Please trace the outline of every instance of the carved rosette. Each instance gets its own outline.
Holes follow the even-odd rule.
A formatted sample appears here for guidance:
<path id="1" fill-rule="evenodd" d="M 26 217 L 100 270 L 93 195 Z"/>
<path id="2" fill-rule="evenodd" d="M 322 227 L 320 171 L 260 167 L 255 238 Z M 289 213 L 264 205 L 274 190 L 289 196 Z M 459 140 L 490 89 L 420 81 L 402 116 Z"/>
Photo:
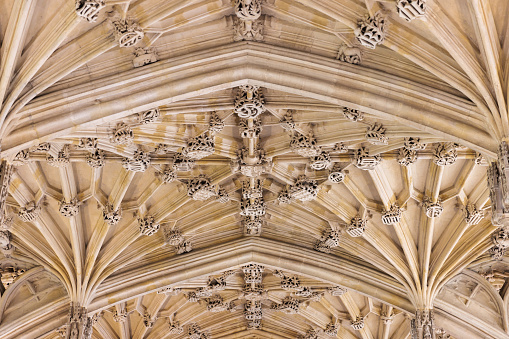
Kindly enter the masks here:
<path id="1" fill-rule="evenodd" d="M 415 318 L 411 320 L 411 332 L 412 338 L 422 339 L 431 339 L 435 337 L 434 317 L 433 310 L 416 310 Z"/>
<path id="2" fill-rule="evenodd" d="M 85 19 L 89 22 L 95 22 L 101 9 L 105 7 L 105 0 L 76 0 L 75 5 L 77 15 Z"/>
<path id="3" fill-rule="evenodd" d="M 464 209 L 465 222 L 469 225 L 475 225 L 479 224 L 482 220 L 484 216 L 484 212 L 478 209 L 476 205 L 472 203 L 469 203 Z"/>
<path id="4" fill-rule="evenodd" d="M 279 122 L 280 126 L 286 131 L 288 132 L 292 132 L 295 129 L 296 125 L 293 119 L 293 115 L 294 111 L 292 110 L 287 110 L 286 114 L 283 117 Z"/>
<path id="5" fill-rule="evenodd" d="M 217 193 L 217 201 L 223 204 L 227 203 L 230 201 L 230 197 L 228 193 L 224 188 L 220 188 Z"/>
<path id="6" fill-rule="evenodd" d="M 313 157 L 319 155 L 321 151 L 317 145 L 316 140 L 312 135 L 306 136 L 300 133 L 295 132 L 292 137 L 290 144 L 290 149 L 301 156 L 306 157 Z"/>
<path id="7" fill-rule="evenodd" d="M 124 19 L 120 19 L 113 22 L 116 37 L 119 43 L 119 47 L 131 47 L 138 43 L 144 36 L 143 30 L 135 20 L 131 18 Z"/>
<path id="8" fill-rule="evenodd" d="M 263 128 L 261 120 L 259 118 L 255 118 L 252 120 L 252 124 L 250 124 L 248 119 L 240 119 L 239 125 L 239 129 L 240 135 L 243 138 L 258 138 Z"/>
<path id="9" fill-rule="evenodd" d="M 134 139 L 134 135 L 132 130 L 130 126 L 123 122 L 118 122 L 120 123 L 117 123 L 115 128 L 113 131 L 111 138 L 111 142 L 115 144 L 121 144 L 128 145 L 132 143 Z"/>
<path id="10" fill-rule="evenodd" d="M 281 204 L 290 204 L 292 199 L 289 193 L 287 188 L 284 188 L 279 194 L 277 198 L 278 202 Z"/>
<path id="11" fill-rule="evenodd" d="M 404 166 L 408 166 L 411 164 L 415 163 L 417 160 L 417 152 L 414 150 L 409 149 L 405 148 L 400 148 L 398 153 L 398 157 L 397 160 L 400 165 Z"/>
<path id="12" fill-rule="evenodd" d="M 488 166 L 489 164 L 489 163 L 486 157 L 484 157 L 481 153 L 477 152 L 475 154 L 475 160 L 474 160 L 476 165 L 483 166 Z"/>
<path id="13" fill-rule="evenodd" d="M 457 149 L 456 151 L 457 144 L 449 142 L 445 143 L 441 143 L 437 144 L 437 145 L 433 151 L 433 161 L 436 165 L 440 166 L 444 166 L 451 165 L 455 163 L 457 159 Z"/>
<path id="14" fill-rule="evenodd" d="M 253 199 L 243 199 L 241 202 L 241 210 L 240 214 L 243 216 L 255 217 L 259 217 L 265 215 L 266 213 L 266 205 L 263 199 L 264 198 L 255 198 Z"/>
<path id="15" fill-rule="evenodd" d="M 389 210 L 384 210 L 382 214 L 382 223 L 385 225 L 391 225 L 400 222 L 402 215 L 402 211 L 397 204 L 392 204 L 394 205 L 391 205 Z"/>
<path id="16" fill-rule="evenodd" d="M 18 215 L 21 220 L 25 222 L 31 222 L 35 220 L 39 215 L 41 211 L 41 207 L 38 205 L 33 201 L 31 201 L 19 210 Z"/>
<path id="17" fill-rule="evenodd" d="M 371 49 L 375 49 L 377 45 L 382 43 L 385 38 L 386 32 L 386 21 L 384 16 L 378 11 L 372 18 L 368 15 L 362 19 L 358 21 L 358 27 L 354 30 L 357 40 L 364 46 Z"/>
<path id="18" fill-rule="evenodd" d="M 290 296 L 286 296 L 283 300 L 281 304 L 280 304 L 273 302 L 271 305 L 271 309 L 278 310 L 279 310 L 287 314 L 295 314 L 299 313 L 299 308 L 300 304 L 299 300 L 295 299 L 295 298 Z"/>
<path id="19" fill-rule="evenodd" d="M 172 168 L 173 168 L 177 171 L 182 172 L 186 172 L 190 171 L 194 168 L 195 164 L 195 161 L 186 157 L 181 153 L 176 153 L 173 159 Z"/>
<path id="20" fill-rule="evenodd" d="M 414 151 L 423 150 L 426 148 L 426 144 L 421 143 L 420 138 L 412 137 L 407 137 L 409 138 L 404 138 L 404 148 Z"/>
<path id="21" fill-rule="evenodd" d="M 258 117 L 265 110 L 264 105 L 264 100 L 262 92 L 260 86 L 248 85 L 243 85 L 238 88 L 235 100 L 234 107 L 234 112 L 241 118 L 245 119 Z"/>
<path id="22" fill-rule="evenodd" d="M 241 267 L 244 274 L 244 279 L 246 284 L 261 284 L 262 280 L 262 275 L 264 270 L 264 266 L 255 264 L 249 264 Z"/>
<path id="23" fill-rule="evenodd" d="M 320 240 L 315 244 L 314 249 L 318 251 L 326 253 L 330 253 L 331 249 L 339 246 L 340 238 L 340 232 L 335 230 L 330 229 L 326 231 L 325 231 Z"/>
<path id="24" fill-rule="evenodd" d="M 360 330 L 364 328 L 364 318 L 359 316 L 358 315 L 356 319 L 351 321 L 352 328 L 355 330 Z"/>
<path id="25" fill-rule="evenodd" d="M 28 148 L 23 150 L 19 151 L 15 156 L 12 162 L 13 165 L 16 166 L 21 166 L 25 164 L 29 161 L 30 157 Z"/>
<path id="26" fill-rule="evenodd" d="M 93 168 L 99 168 L 104 166 L 105 164 L 105 160 L 104 153 L 103 151 L 99 149 L 95 149 L 86 156 L 86 161 L 89 166 Z"/>
<path id="27" fill-rule="evenodd" d="M 443 207 L 440 198 L 438 198 L 436 202 L 432 202 L 434 201 L 428 197 L 425 197 L 423 201 L 423 207 L 426 209 L 426 213 L 427 217 L 432 218 L 436 218 L 440 217 L 440 216 L 443 211 Z"/>
<path id="28" fill-rule="evenodd" d="M 364 218 L 363 220 L 358 214 L 356 217 L 352 218 L 349 225 L 347 226 L 346 231 L 351 237 L 358 237 L 362 236 L 365 231 L 367 222 Z"/>
<path id="29" fill-rule="evenodd" d="M 183 148 L 182 153 L 184 157 L 195 160 L 199 160 L 203 158 L 213 154 L 215 149 L 215 145 L 214 138 L 207 133 L 205 133 L 188 140 L 187 146 Z"/>
<path id="30" fill-rule="evenodd" d="M 134 153 L 133 158 L 122 158 L 122 166 L 126 169 L 130 171 L 137 172 L 145 172 L 149 167 L 151 162 L 150 155 L 143 151 L 138 149 Z"/>
<path id="31" fill-rule="evenodd" d="M 361 121 L 364 119 L 364 115 L 363 112 L 359 111 L 359 110 L 346 107 L 344 107 L 343 110 L 343 114 L 345 117 L 346 118 L 355 122 Z"/>
<path id="32" fill-rule="evenodd" d="M 177 180 L 177 172 L 175 169 L 171 168 L 166 168 L 161 174 L 161 180 L 165 183 L 171 183 Z"/>
<path id="33" fill-rule="evenodd" d="M 310 158 L 310 167 L 315 170 L 323 170 L 328 169 L 331 165 L 332 164 L 329 152 L 323 151 L 318 155 Z"/>
<path id="34" fill-rule="evenodd" d="M 178 335 L 183 333 L 184 331 L 184 327 L 179 325 L 181 324 L 177 321 L 173 321 L 175 322 L 169 324 L 169 328 L 168 332 L 169 334 Z"/>
<path id="35" fill-rule="evenodd" d="M 386 129 L 384 128 L 382 124 L 378 123 L 374 123 L 374 124 L 369 126 L 368 128 L 365 136 L 367 141 L 375 145 L 387 145 L 388 143 L 388 138 L 385 134 Z"/>
<path id="36" fill-rule="evenodd" d="M 133 66 L 136 68 L 141 67 L 148 64 L 154 63 L 158 61 L 158 55 L 156 49 L 152 47 L 147 48 L 143 48 L 139 47 L 135 49 L 134 53 L 135 57 L 133 60 Z"/>
<path id="37" fill-rule="evenodd" d="M 118 209 L 114 210 L 113 205 L 108 203 L 104 208 L 103 211 L 103 218 L 106 223 L 111 226 L 113 226 L 117 224 L 120 220 L 121 219 L 122 211 L 120 207 Z"/>
<path id="38" fill-rule="evenodd" d="M 327 336 L 332 337 L 337 337 L 337 336 L 339 329 L 339 325 L 331 322 L 330 323 L 329 322 L 324 330 L 324 334 Z"/>
<path id="39" fill-rule="evenodd" d="M 366 148 L 362 147 L 356 151 L 355 154 L 355 166 L 360 169 L 363 170 L 374 170 L 376 166 L 377 166 L 381 163 L 382 159 L 380 155 L 379 154 L 375 155 L 369 155 L 369 151 Z"/>
<path id="40" fill-rule="evenodd" d="M 217 194 L 213 185 L 211 185 L 210 180 L 204 175 L 199 175 L 199 176 L 190 180 L 187 185 L 188 187 L 188 196 L 192 197 L 192 199 L 199 201 L 204 201 L 208 199 L 217 195 Z"/>
<path id="41" fill-rule="evenodd" d="M 147 124 L 156 122 L 159 118 L 160 116 L 160 112 L 159 108 L 155 108 L 140 113 L 138 114 L 137 119 L 140 124 Z"/>
<path id="42" fill-rule="evenodd" d="M 332 168 L 329 172 L 328 178 L 330 182 L 337 184 L 343 182 L 346 176 L 346 171 L 342 170 L 339 164 L 340 163 L 335 163 Z"/>
<path id="43" fill-rule="evenodd" d="M 128 313 L 127 315 L 127 311 L 125 308 L 120 311 L 120 312 L 116 310 L 113 314 L 113 318 L 115 322 L 120 323 L 122 323 L 126 321 L 127 319 Z"/>
<path id="44" fill-rule="evenodd" d="M 213 135 L 221 132 L 224 128 L 224 123 L 220 118 L 215 111 L 212 111 L 210 116 L 209 125 L 209 132 Z"/>
<path id="45" fill-rule="evenodd" d="M 318 184 L 316 180 L 306 178 L 305 176 L 300 176 L 297 180 L 295 184 L 289 188 L 289 193 L 292 199 L 296 199 L 302 201 L 310 201 L 316 198 L 318 194 Z"/>
<path id="46" fill-rule="evenodd" d="M 243 20 L 234 17 L 233 19 L 234 41 L 263 41 L 263 20 L 247 21 Z"/>
<path id="47" fill-rule="evenodd" d="M 62 149 L 58 152 L 57 157 L 53 157 L 52 155 L 48 154 L 46 158 L 48 164 L 54 167 L 61 168 L 67 167 L 69 165 L 70 161 L 70 152 L 69 145 L 67 144 L 62 147 Z"/>
<path id="48" fill-rule="evenodd" d="M 398 0 L 397 5 L 397 11 L 400 17 L 404 18 L 406 21 L 410 21 L 425 16 L 426 12 L 426 0 Z"/>
<path id="49" fill-rule="evenodd" d="M 154 234 L 159 230 L 160 226 L 159 224 L 155 222 L 155 219 L 151 216 L 146 216 L 142 218 L 138 218 L 139 229 L 141 234 L 146 236 L 150 236 Z"/>
<path id="50" fill-rule="evenodd" d="M 180 243 L 176 246 L 176 250 L 177 254 L 181 254 L 190 252 L 191 250 L 192 252 L 192 245 L 190 241 L 186 240 Z"/>
<path id="51" fill-rule="evenodd" d="M 261 16 L 261 0 L 234 0 L 234 11 L 236 16 L 240 19 L 246 21 L 253 21 L 257 19 Z"/>
<path id="52" fill-rule="evenodd" d="M 86 137 L 88 138 L 80 138 L 78 143 L 77 148 L 92 151 L 96 149 L 98 145 L 98 139 L 96 138 L 90 138 Z"/>
<path id="53" fill-rule="evenodd" d="M 68 202 L 64 199 L 60 202 L 59 207 L 59 212 L 65 217 L 70 217 L 68 218 L 75 216 L 79 213 L 79 207 L 81 203 L 76 197 L 69 202 Z"/>
<path id="54" fill-rule="evenodd" d="M 341 61 L 342 62 L 344 62 L 356 65 L 360 64 L 362 60 L 362 54 L 360 48 L 353 47 L 349 47 L 345 45 L 342 45 L 339 50 L 338 53 L 337 59 Z"/>

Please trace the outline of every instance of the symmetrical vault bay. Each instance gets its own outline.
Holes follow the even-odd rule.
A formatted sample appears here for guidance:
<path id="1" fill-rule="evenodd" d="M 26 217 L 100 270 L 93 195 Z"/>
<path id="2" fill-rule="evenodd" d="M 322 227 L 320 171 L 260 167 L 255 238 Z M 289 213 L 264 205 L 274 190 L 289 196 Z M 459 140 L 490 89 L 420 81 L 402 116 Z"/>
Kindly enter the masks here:
<path id="1" fill-rule="evenodd" d="M 2 0 L 0 12 L 0 337 L 33 339 L 222 338 L 384 339 L 509 338 L 509 257 L 505 254 L 509 244 L 509 2 L 494 0 Z"/>

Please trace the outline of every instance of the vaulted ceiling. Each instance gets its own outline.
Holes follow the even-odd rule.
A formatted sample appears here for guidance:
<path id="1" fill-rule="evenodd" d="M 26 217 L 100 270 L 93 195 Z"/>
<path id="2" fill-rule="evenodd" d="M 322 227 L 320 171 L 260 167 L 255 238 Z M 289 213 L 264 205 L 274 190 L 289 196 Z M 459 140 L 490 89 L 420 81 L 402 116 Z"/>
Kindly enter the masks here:
<path id="1" fill-rule="evenodd" d="M 434 309 L 436 337 L 509 338 L 508 301 L 509 259 L 504 256 L 509 234 L 492 223 L 487 166 L 498 157 L 500 143 L 509 138 L 508 3 L 498 0 L 241 0 L 22 0 L 0 2 L 0 170 L 6 196 L 0 191 L 1 249 L 0 272 L 4 288 L 0 300 L 0 338 L 69 338 L 68 314 L 71 303 L 84 307 L 93 327 L 92 338 L 384 338 L 408 338 L 416 312 Z M 256 284 L 247 278 L 254 266 L 261 270 Z M 249 11 L 260 4 L 261 15 Z"/>

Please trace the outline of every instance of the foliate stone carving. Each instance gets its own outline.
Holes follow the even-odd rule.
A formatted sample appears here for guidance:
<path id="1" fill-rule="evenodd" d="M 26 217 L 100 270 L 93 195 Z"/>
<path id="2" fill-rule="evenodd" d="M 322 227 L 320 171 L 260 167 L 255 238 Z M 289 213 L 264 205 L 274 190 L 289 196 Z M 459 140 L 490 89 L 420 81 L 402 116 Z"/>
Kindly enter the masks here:
<path id="1" fill-rule="evenodd" d="M 327 229 L 329 230 L 325 231 L 320 240 L 314 246 L 315 250 L 326 253 L 330 253 L 331 249 L 339 246 L 340 238 L 340 232 L 336 230 L 331 229 Z"/>
<path id="2" fill-rule="evenodd" d="M 234 0 L 234 11 L 237 17 L 242 20 L 247 21 L 252 21 L 258 19 L 261 15 L 261 0 Z"/>
<path id="3" fill-rule="evenodd" d="M 191 250 L 192 252 L 192 245 L 190 241 L 186 240 L 180 243 L 176 246 L 176 250 L 177 254 L 181 254 L 190 252 Z"/>
<path id="4" fill-rule="evenodd" d="M 13 165 L 17 166 L 21 166 L 25 164 L 29 161 L 30 157 L 28 148 L 23 150 L 19 151 L 15 156 L 12 162 Z"/>
<path id="5" fill-rule="evenodd" d="M 295 298 L 290 296 L 286 296 L 283 300 L 281 304 L 280 304 L 273 302 L 271 305 L 271 309 L 278 310 L 279 310 L 287 314 L 295 314 L 299 313 L 299 308 L 300 304 L 299 300 L 295 299 Z"/>
<path id="6" fill-rule="evenodd" d="M 346 293 L 347 291 L 347 289 L 339 286 L 335 286 L 333 287 L 329 287 L 327 290 L 330 295 L 335 297 L 340 296 Z"/>
<path id="7" fill-rule="evenodd" d="M 476 225 L 480 223 L 484 216 L 484 212 L 480 210 L 478 210 L 476 205 L 472 203 L 468 203 L 464 210 L 465 220 L 468 225 Z"/>
<path id="8" fill-rule="evenodd" d="M 165 183 L 171 183 L 177 180 L 177 172 L 175 169 L 171 168 L 166 168 L 161 174 L 161 180 Z"/>
<path id="9" fill-rule="evenodd" d="M 208 333 L 202 332 L 200 327 L 198 324 L 194 323 L 193 323 L 189 325 L 188 330 L 189 339 L 210 339 L 210 335 Z"/>
<path id="10" fill-rule="evenodd" d="M 142 218 L 138 218 L 139 229 L 141 234 L 146 236 L 150 236 L 154 234 L 159 230 L 160 226 L 159 224 L 155 222 L 155 219 L 151 216 L 146 216 Z"/>
<path id="11" fill-rule="evenodd" d="M 171 287 L 166 287 L 161 289 L 157 291 L 157 294 L 164 294 L 167 296 L 173 296 L 177 295 L 182 292 L 181 288 L 176 288 L 169 286 Z"/>
<path id="12" fill-rule="evenodd" d="M 150 156 L 148 153 L 139 149 L 134 152 L 133 158 L 122 158 L 122 166 L 126 169 L 130 171 L 137 172 L 145 172 L 150 165 L 151 161 Z"/>
<path id="13" fill-rule="evenodd" d="M 417 152 L 414 150 L 409 149 L 405 148 L 400 148 L 398 153 L 398 157 L 397 160 L 400 165 L 404 166 L 408 166 L 411 164 L 415 163 L 417 160 Z"/>
<path id="14" fill-rule="evenodd" d="M 70 154 L 69 145 L 67 144 L 62 147 L 62 149 L 58 152 L 57 157 L 53 157 L 52 155 L 48 154 L 46 159 L 48 164 L 54 167 L 62 168 L 68 166 L 70 162 Z"/>
<path id="15" fill-rule="evenodd" d="M 207 304 L 207 310 L 211 312 L 220 312 L 228 310 L 233 310 L 235 306 L 233 302 L 226 303 L 220 295 L 215 295 L 210 298 L 205 299 L 205 300 Z"/>
<path id="16" fill-rule="evenodd" d="M 505 254 L 506 250 L 506 248 L 502 246 L 498 245 L 494 245 L 494 246 L 490 248 L 489 253 L 492 259 L 495 260 L 502 260 Z"/>
<path id="17" fill-rule="evenodd" d="M 364 119 L 364 115 L 363 112 L 359 111 L 359 110 L 346 107 L 343 108 L 343 113 L 346 118 L 355 122 L 361 121 Z"/>
<path id="18" fill-rule="evenodd" d="M 476 165 L 483 166 L 488 166 L 489 164 L 488 160 L 480 153 L 476 152 L 475 155 L 475 160 L 474 160 Z"/>
<path id="19" fill-rule="evenodd" d="M 76 11 L 77 15 L 85 19 L 89 22 L 95 22 L 101 9 L 105 7 L 105 0 L 76 0 L 75 4 L 76 6 Z"/>
<path id="20" fill-rule="evenodd" d="M 341 142 L 342 143 L 338 143 L 334 144 L 332 151 L 332 152 L 343 153 L 348 153 L 348 149 L 346 145 L 345 144 Z"/>
<path id="21" fill-rule="evenodd" d="M 180 326 L 180 324 L 177 320 L 169 324 L 169 329 L 168 333 L 170 334 L 177 335 L 181 334 L 185 331 L 184 330 L 183 326 Z"/>
<path id="22" fill-rule="evenodd" d="M 263 41 L 263 20 L 248 21 L 242 20 L 238 18 L 233 18 L 234 41 Z"/>
<path id="23" fill-rule="evenodd" d="M 224 188 L 220 188 L 217 193 L 217 201 L 224 204 L 224 203 L 228 203 L 230 201 L 230 197 L 228 193 Z"/>
<path id="24" fill-rule="evenodd" d="M 59 206 L 59 212 L 64 216 L 69 218 L 74 216 L 78 214 L 79 212 L 79 207 L 81 203 L 76 197 L 67 202 L 64 198 L 60 203 Z"/>
<path id="25" fill-rule="evenodd" d="M 77 303 L 71 303 L 70 310 L 68 314 L 68 323 L 66 335 L 66 338 L 73 339 L 83 338 L 84 339 L 90 339 L 92 334 L 92 330 L 93 322 L 92 318 L 87 316 L 87 312 L 86 308 L 82 307 Z"/>
<path id="26" fill-rule="evenodd" d="M 356 151 L 355 154 L 355 166 L 360 169 L 365 170 L 374 170 L 376 166 L 377 166 L 381 163 L 382 159 L 380 155 L 379 154 L 375 155 L 369 155 L 369 151 L 366 148 L 362 147 Z"/>
<path id="27" fill-rule="evenodd" d="M 457 144 L 449 142 L 445 143 L 439 143 L 433 151 L 433 161 L 436 165 L 440 166 L 444 166 L 451 165 L 455 163 L 457 159 L 457 149 L 456 151 Z"/>
<path id="28" fill-rule="evenodd" d="M 245 230 L 246 235 L 258 235 L 261 233 L 261 229 L 263 225 L 263 222 L 261 218 L 257 217 L 251 217 L 247 216 L 245 217 L 244 218 L 243 223 Z"/>
<path id="29" fill-rule="evenodd" d="M 122 211 L 120 207 L 119 208 L 115 210 L 112 206 L 114 205 L 107 203 L 103 210 L 103 218 L 106 223 L 111 226 L 113 226 L 117 224 L 120 220 L 121 219 Z"/>
<path id="30" fill-rule="evenodd" d="M 328 323 L 324 331 L 324 333 L 326 336 L 333 337 L 337 337 L 337 336 L 339 329 L 339 325 L 331 322 L 329 323 Z"/>
<path id="31" fill-rule="evenodd" d="M 115 322 L 122 323 L 126 321 L 128 316 L 127 311 L 124 307 L 120 312 L 116 310 L 113 314 L 113 318 Z"/>
<path id="32" fill-rule="evenodd" d="M 146 328 L 152 328 L 155 322 L 155 319 L 147 312 L 145 312 L 143 316 L 143 323 Z"/>
<path id="33" fill-rule="evenodd" d="M 173 246 L 177 246 L 181 243 L 185 241 L 184 237 L 178 228 L 174 228 L 170 229 L 169 227 L 165 227 L 164 230 L 164 237 L 166 241 L 167 244 Z"/>
<path id="34" fill-rule="evenodd" d="M 264 100 L 262 92 L 259 86 L 249 85 L 244 85 L 242 86 L 238 87 L 234 105 L 234 110 L 237 115 L 241 118 L 245 119 L 258 117 L 265 110 L 264 105 Z"/>
<path id="35" fill-rule="evenodd" d="M 488 181 L 488 186 L 490 190 L 490 195 L 492 215 L 492 223 L 496 226 L 509 225 L 509 190 L 507 177 L 509 174 L 509 145 L 504 141 L 499 145 L 498 156 L 498 161 L 491 163 L 487 171 Z"/>
<path id="36" fill-rule="evenodd" d="M 198 160 L 213 154 L 215 149 L 215 145 L 214 138 L 207 133 L 204 133 L 200 135 L 189 139 L 187 143 L 187 146 L 183 148 L 182 152 L 183 156 L 194 160 Z"/>
<path id="37" fill-rule="evenodd" d="M 136 21 L 131 18 L 127 18 L 125 19 L 120 19 L 113 22 L 116 37 L 119 43 L 119 47 L 131 47 L 135 45 L 144 37 L 144 33 L 142 29 Z"/>
<path id="38" fill-rule="evenodd" d="M 128 145 L 132 143 L 134 138 L 134 135 L 132 130 L 130 126 L 125 123 L 121 122 L 120 122 L 118 123 L 117 123 L 115 128 L 111 137 L 111 142 L 117 144 L 123 144 Z"/>
<path id="39" fill-rule="evenodd" d="M 104 166 L 105 164 L 105 160 L 104 153 L 103 151 L 99 149 L 95 149 L 86 156 L 86 161 L 89 166 L 93 168 L 99 168 Z"/>
<path id="40" fill-rule="evenodd" d="M 290 203 L 292 199 L 289 193 L 287 188 L 284 188 L 279 194 L 277 198 L 278 202 L 281 204 L 288 204 Z"/>
<path id="41" fill-rule="evenodd" d="M 304 157 L 313 157 L 319 155 L 321 151 L 317 145 L 316 140 L 312 135 L 306 136 L 300 133 L 296 132 L 295 131 L 290 142 L 290 147 L 292 151 Z"/>
<path id="42" fill-rule="evenodd" d="M 319 332 L 313 329 L 308 329 L 304 336 L 300 335 L 299 334 L 298 339 L 317 339 L 319 338 L 318 333 Z"/>
<path id="43" fill-rule="evenodd" d="M 6 290 L 12 283 L 14 283 L 18 277 L 25 273 L 25 269 L 20 269 L 14 266 L 4 268 L 0 268 L 0 273 L 1 277 L 0 280 Z"/>
<path id="44" fill-rule="evenodd" d="M 391 225 L 400 222 L 402 215 L 402 211 L 397 204 L 394 204 L 390 206 L 389 210 L 384 210 L 382 214 L 382 223 L 386 225 Z"/>
<path id="45" fill-rule="evenodd" d="M 436 202 L 432 202 L 434 201 L 428 197 L 425 197 L 423 201 L 423 206 L 426 210 L 426 213 L 427 217 L 432 218 L 438 218 L 441 214 L 443 212 L 443 208 L 440 197 L 439 199 L 438 197 Z"/>
<path id="46" fill-rule="evenodd" d="M 60 327 L 55 330 L 55 331 L 60 337 L 61 338 L 65 338 L 67 330 L 67 325 L 64 325 Z"/>
<path id="47" fill-rule="evenodd" d="M 265 173 L 269 173 L 271 170 L 273 165 L 271 160 L 265 156 L 265 151 L 261 149 L 256 149 L 254 156 L 249 156 L 249 153 L 247 149 L 243 149 L 238 151 L 238 158 L 231 162 L 231 168 L 233 173 L 240 172 L 245 176 L 252 178 L 256 178 Z"/>
<path id="48" fill-rule="evenodd" d="M 451 337 L 444 329 L 440 328 L 438 329 L 436 329 L 436 339 L 450 339 Z"/>
<path id="49" fill-rule="evenodd" d="M 257 320 L 261 320 L 263 316 L 262 310 L 262 306 L 261 301 L 252 300 L 248 300 L 244 305 L 244 311 L 243 313 L 246 320 L 251 321 Z"/>
<path id="50" fill-rule="evenodd" d="M 30 152 L 46 152 L 50 151 L 51 147 L 51 144 L 47 142 L 44 142 L 37 145 L 38 146 L 30 147 Z"/>
<path id="51" fill-rule="evenodd" d="M 207 284 L 207 289 L 211 290 L 212 291 L 221 291 L 225 289 L 226 287 L 226 282 L 227 278 L 235 274 L 235 270 L 228 270 L 224 272 L 219 276 L 217 277 L 211 276 L 209 276 Z"/>
<path id="52" fill-rule="evenodd" d="M 266 213 L 266 205 L 263 199 L 264 198 L 255 198 L 253 199 L 243 199 L 241 202 L 241 210 L 240 214 L 243 216 L 255 217 L 259 217 L 265 215 Z"/>
<path id="53" fill-rule="evenodd" d="M 224 123 L 220 118 L 215 111 L 212 111 L 210 116 L 209 125 L 209 132 L 213 135 L 221 132 L 224 128 Z"/>
<path id="54" fill-rule="evenodd" d="M 318 184 L 316 180 L 306 178 L 305 176 L 299 176 L 295 184 L 289 188 L 289 193 L 292 199 L 296 199 L 302 201 L 310 201 L 316 198 L 318 194 Z"/>
<path id="55" fill-rule="evenodd" d="M 397 5 L 397 11 L 400 17 L 404 18 L 407 22 L 424 16 L 426 12 L 426 0 L 398 0 Z"/>
<path id="56" fill-rule="evenodd" d="M 31 222 L 35 220 L 39 215 L 41 210 L 41 207 L 33 201 L 31 201 L 19 210 L 18 215 L 21 220 L 25 222 Z"/>
<path id="57" fill-rule="evenodd" d="M 243 181 L 242 184 L 242 195 L 243 199 L 262 198 L 263 196 L 263 184 L 262 180 L 258 179 L 255 179 L 253 185 L 248 181 Z"/>
<path id="58" fill-rule="evenodd" d="M 342 169 L 341 168 L 339 163 L 335 163 L 332 168 L 329 172 L 328 178 L 330 182 L 338 184 L 344 181 L 344 180 L 346 176 L 346 172 Z"/>
<path id="59" fill-rule="evenodd" d="M 325 151 L 323 151 L 318 155 L 310 158 L 310 167 L 315 170 L 324 170 L 330 167 L 332 163 L 331 160 L 329 152 Z"/>
<path id="60" fill-rule="evenodd" d="M 3 225 L 6 219 L 6 200 L 8 195 L 8 191 L 12 177 L 13 170 L 12 166 L 7 163 L 8 162 L 4 160 L 0 162 L 0 225 Z"/>
<path id="61" fill-rule="evenodd" d="M 10 232 L 6 230 L 0 230 L 0 247 L 4 248 L 5 247 L 10 245 Z"/>
<path id="62" fill-rule="evenodd" d="M 339 50 L 338 53 L 337 59 L 343 62 L 344 62 L 357 65 L 361 63 L 362 59 L 362 54 L 360 48 L 353 47 L 349 47 L 345 45 L 342 45 Z"/>
<path id="63" fill-rule="evenodd" d="M 359 316 L 357 316 L 356 319 L 351 321 L 352 328 L 356 330 L 360 330 L 364 328 L 364 318 Z"/>
<path id="64" fill-rule="evenodd" d="M 262 280 L 262 275 L 264 270 L 264 266 L 255 264 L 249 264 L 242 267 L 242 270 L 244 274 L 244 279 L 246 284 L 261 284 Z"/>
<path id="65" fill-rule="evenodd" d="M 294 111 L 292 110 L 287 110 L 287 111 L 283 117 L 279 122 L 280 126 L 286 131 L 288 132 L 292 132 L 295 129 L 296 125 L 293 119 L 293 115 Z"/>
<path id="66" fill-rule="evenodd" d="M 351 219 L 351 220 L 349 225 L 347 226 L 346 231 L 350 236 L 354 237 L 358 237 L 362 236 L 365 231 L 367 221 L 359 216 L 360 215 L 358 215 Z"/>
<path id="67" fill-rule="evenodd" d="M 245 283 L 242 290 L 242 295 L 241 297 L 247 300 L 256 301 L 260 301 L 265 298 L 267 297 L 267 291 L 263 289 L 263 286 L 259 283 Z"/>
<path id="68" fill-rule="evenodd" d="M 188 196 L 192 197 L 195 200 L 200 201 L 204 201 L 208 199 L 217 195 L 217 194 L 213 185 L 211 185 L 210 180 L 204 175 L 199 175 L 199 176 L 190 180 L 187 185 L 188 187 Z"/>
<path id="69" fill-rule="evenodd" d="M 157 154 L 167 154 L 173 151 L 179 147 L 172 146 L 167 144 L 160 143 L 156 145 L 156 146 L 154 149 L 154 153 Z"/>
<path id="70" fill-rule="evenodd" d="M 193 169 L 195 165 L 195 161 L 186 157 L 181 153 L 176 153 L 173 159 L 172 167 L 176 170 L 182 172 L 187 172 Z"/>
<path id="71" fill-rule="evenodd" d="M 158 57 L 156 49 L 152 47 L 147 48 L 143 48 L 139 47 L 135 49 L 134 53 L 135 57 L 133 60 L 133 65 L 135 68 L 144 66 L 145 65 L 153 63 L 158 61 Z"/>
<path id="72" fill-rule="evenodd" d="M 378 123 L 374 123 L 374 124 L 368 127 L 367 131 L 365 136 L 368 142 L 375 145 L 387 145 L 388 143 L 388 138 L 385 134 L 386 129 L 384 128 L 382 124 Z"/>
<path id="73" fill-rule="evenodd" d="M 434 322 L 434 317 L 433 310 L 429 310 L 417 310 L 416 313 L 415 318 L 411 320 L 411 331 L 412 339 L 416 338 L 419 339 L 423 338 L 424 339 L 430 339 L 434 338 L 435 331 Z"/>
<path id="74" fill-rule="evenodd" d="M 420 138 L 414 137 L 407 137 L 409 138 L 404 138 L 404 148 L 415 151 L 422 150 L 423 150 L 426 148 L 426 144 L 421 143 Z"/>
<path id="75" fill-rule="evenodd" d="M 385 38 L 386 32 L 386 21 L 384 16 L 378 11 L 372 18 L 368 15 L 362 19 L 358 21 L 358 27 L 354 30 L 357 40 L 364 46 L 371 49 L 375 49 L 377 45 L 382 43 Z"/>
<path id="76" fill-rule="evenodd" d="M 509 227 L 506 226 L 501 228 L 492 235 L 492 241 L 495 246 L 500 246 L 505 248 L 509 247 Z"/>
<path id="77" fill-rule="evenodd" d="M 84 138 L 80 138 L 77 147 L 81 149 L 85 149 L 91 151 L 95 150 L 97 148 L 98 144 L 98 139 L 96 138 L 91 138 L 88 137 Z"/>
<path id="78" fill-rule="evenodd" d="M 281 288 L 288 291 L 297 290 L 301 290 L 302 288 L 300 284 L 300 279 L 296 276 L 288 276 L 284 274 L 281 270 L 274 270 L 274 275 L 279 277 L 280 279 L 281 277 Z"/>
<path id="79" fill-rule="evenodd" d="M 240 119 L 239 125 L 239 129 L 240 135 L 243 138 L 258 138 L 262 130 L 262 123 L 260 119 L 256 118 L 252 120 L 252 124 L 250 124 L 248 119 Z"/>
<path id="80" fill-rule="evenodd" d="M 156 122 L 159 118 L 160 116 L 160 112 L 159 108 L 155 108 L 140 113 L 138 114 L 137 119 L 140 124 L 147 124 Z"/>

